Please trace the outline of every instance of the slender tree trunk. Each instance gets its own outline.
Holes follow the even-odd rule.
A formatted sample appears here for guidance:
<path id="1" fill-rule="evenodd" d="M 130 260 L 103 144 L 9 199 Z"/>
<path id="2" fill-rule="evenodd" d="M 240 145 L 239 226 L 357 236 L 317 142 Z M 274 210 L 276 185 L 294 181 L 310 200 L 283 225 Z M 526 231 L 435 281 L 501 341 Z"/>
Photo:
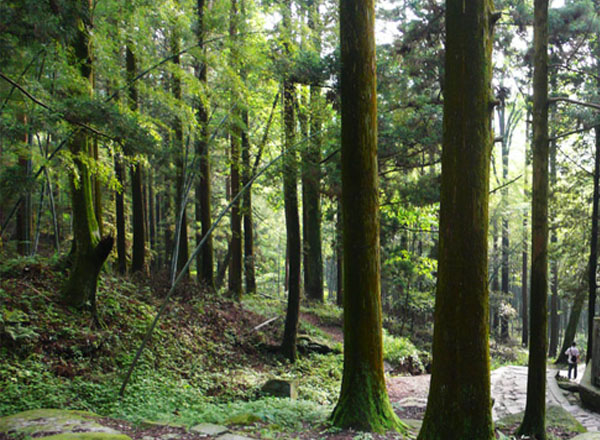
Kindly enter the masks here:
<path id="1" fill-rule="evenodd" d="M 208 117 L 207 104 L 202 99 L 198 99 L 196 117 L 201 130 L 196 142 L 196 153 L 199 157 L 200 174 L 196 188 L 197 206 L 196 219 L 201 225 L 201 234 L 197 235 L 197 242 L 205 237 L 211 227 L 211 205 L 210 201 L 211 191 L 211 178 L 208 138 Z M 209 235 L 200 253 L 197 261 L 198 265 L 198 281 L 214 289 L 214 252 L 212 235 Z M 196 34 L 199 50 L 204 54 L 204 40 L 205 30 L 204 18 L 206 6 L 205 0 L 197 0 L 197 21 Z M 207 70 L 208 66 L 203 59 L 196 68 L 196 75 L 202 86 L 204 94 L 208 94 Z"/>
<path id="2" fill-rule="evenodd" d="M 145 225 L 142 190 L 143 186 L 142 167 L 139 162 L 131 166 L 132 204 L 132 212 L 133 244 L 132 253 L 131 272 L 133 273 L 144 270 L 145 260 Z M 126 48 L 126 57 L 127 79 L 130 84 L 128 91 L 128 104 L 130 109 L 135 112 L 138 108 L 138 94 L 136 86 L 131 82 L 137 74 L 136 59 L 129 43 Z"/>
<path id="3" fill-rule="evenodd" d="M 519 435 L 535 436 L 539 440 L 546 440 L 545 423 L 545 407 L 547 336 L 548 243 L 548 0 L 534 0 L 534 66 L 533 89 L 533 161 L 532 214 L 532 267 L 531 271 L 530 340 L 528 372 L 527 399 L 524 419 L 518 430 Z"/>
<path id="4" fill-rule="evenodd" d="M 340 397 L 331 417 L 334 426 L 359 430 L 381 432 L 400 429 L 401 425 L 392 408 L 387 394 L 383 365 L 382 320 L 380 282 L 379 206 L 378 193 L 377 148 L 377 107 L 374 22 L 375 12 L 373 0 L 344 0 L 340 4 L 341 80 L 342 161 L 342 193 L 344 260 L 344 368 Z"/>
<path id="5" fill-rule="evenodd" d="M 103 236 L 104 234 L 104 228 L 102 219 L 103 217 L 102 192 L 100 181 L 94 173 L 91 177 L 92 182 L 94 209 L 95 214 L 98 224 L 100 235 Z M 96 163 L 99 163 L 99 153 L 98 142 L 96 138 L 91 141 L 91 155 Z"/>
<path id="6" fill-rule="evenodd" d="M 232 206 L 231 213 L 231 226 L 232 242 L 231 257 L 229 271 L 229 291 L 232 297 L 240 301 L 242 296 L 242 236 L 240 206 L 240 202 L 238 201 Z M 231 151 L 230 153 L 231 198 L 233 198 L 240 192 L 240 149 L 241 131 L 237 117 L 233 117 L 230 126 L 230 143 Z M 237 72 L 238 59 L 239 55 L 237 45 L 240 42 L 237 36 L 238 32 L 238 4 L 237 0 L 231 0 L 229 35 L 231 40 L 231 51 L 230 64 L 233 71 Z M 231 98 L 232 112 L 236 115 L 241 114 L 237 108 L 238 93 L 232 88 Z"/>
<path id="7" fill-rule="evenodd" d="M 508 186 L 504 186 L 501 191 L 502 197 L 502 201 L 501 224 L 502 228 L 501 235 L 501 288 L 504 302 L 509 302 L 509 244 L 509 240 L 508 205 Z M 502 137 L 501 150 L 502 148 L 502 181 L 504 185 L 508 182 L 509 148 L 510 148 L 508 138 L 508 127 L 506 127 L 505 110 L 505 104 L 503 100 L 500 109 L 500 121 L 501 127 L 500 134 Z M 501 316 L 500 321 L 500 337 L 501 341 L 505 342 L 509 340 L 509 325 L 507 316 Z"/>
<path id="8" fill-rule="evenodd" d="M 17 251 L 19 255 L 25 256 L 31 254 L 31 215 L 32 211 L 31 200 L 31 192 L 29 188 L 29 181 L 31 173 L 31 160 L 28 153 L 20 156 L 18 161 L 23 183 L 25 186 L 22 198 L 23 201 L 20 203 L 16 213 L 16 229 Z M 19 118 L 22 125 L 22 138 L 23 144 L 30 144 L 30 137 L 28 131 L 28 121 L 26 116 L 23 112 Z"/>
<path id="9" fill-rule="evenodd" d="M 526 210 L 523 214 L 522 265 L 522 273 L 521 277 L 522 287 L 522 336 L 521 343 L 523 347 L 527 347 L 529 338 L 529 328 L 528 285 L 528 213 Z M 528 189 L 528 167 L 529 163 L 528 158 L 528 150 L 526 145 L 525 151 L 524 170 L 524 188 Z M 529 142 L 529 123 L 526 124 L 526 137 Z M 531 119 L 528 111 L 527 120 Z"/>
<path id="10" fill-rule="evenodd" d="M 297 165 L 296 154 L 293 148 L 295 139 L 294 126 L 294 109 L 293 105 L 294 85 L 289 79 L 285 79 L 283 89 L 284 125 L 285 136 L 284 169 L 284 207 L 286 223 L 287 257 L 287 286 L 288 298 L 284 334 L 281 348 L 282 352 L 291 362 L 295 362 L 297 355 L 296 347 L 297 331 L 299 319 L 300 289 L 301 254 L 300 222 L 298 211 L 297 186 Z M 287 26 L 289 30 L 289 20 Z"/>
<path id="11" fill-rule="evenodd" d="M 438 278 L 435 307 L 432 375 L 427 407 L 419 440 L 494 439 L 491 405 L 488 337 L 489 333 L 487 260 L 488 204 L 490 156 L 492 145 L 490 116 L 492 109 L 491 95 L 493 10 L 489 0 L 473 0 L 469 2 L 448 0 L 446 4 L 446 44 L 444 113 Z"/>
<path id="12" fill-rule="evenodd" d="M 559 309 L 558 286 L 558 264 L 555 255 L 550 262 L 551 282 L 550 324 L 550 330 L 549 349 L 548 356 L 556 358 L 559 340 L 559 317 L 558 313 Z M 550 145 L 550 188 L 553 193 L 556 189 L 557 174 L 556 165 L 556 152 L 557 146 L 555 140 Z M 556 223 L 550 229 L 550 243 L 554 251 L 556 249 L 557 241 Z M 554 211 L 551 217 L 555 217 Z"/>
<path id="13" fill-rule="evenodd" d="M 155 208 L 155 197 L 153 177 L 152 170 L 148 170 L 147 180 L 148 190 L 148 212 L 149 216 L 148 220 L 149 232 L 149 237 L 150 249 L 155 252 L 156 248 L 156 231 Z"/>
<path id="14" fill-rule="evenodd" d="M 493 245 L 492 252 L 492 262 L 491 266 L 493 271 L 491 287 L 492 291 L 497 297 L 500 291 L 500 278 L 498 273 L 499 269 L 498 259 L 500 259 L 499 255 L 500 255 L 498 243 L 498 221 L 496 217 L 492 221 L 492 241 Z M 500 326 L 500 304 L 499 302 L 493 306 L 491 314 L 491 325 L 490 334 L 496 337 L 500 336 L 498 330 Z"/>
<path id="15" fill-rule="evenodd" d="M 125 183 L 124 180 L 124 175 L 122 161 L 120 157 L 115 157 L 115 171 L 116 177 L 121 187 L 115 194 L 116 227 L 117 233 L 117 261 L 118 271 L 121 275 L 126 273 L 126 251 L 125 228 L 124 194 Z"/>
<path id="16" fill-rule="evenodd" d="M 246 286 L 246 292 L 251 294 L 256 292 L 255 268 L 254 257 L 254 234 L 252 210 L 252 189 L 250 186 L 245 192 L 243 196 L 243 205 L 242 209 L 243 215 L 244 239 L 244 270 Z M 248 112 L 246 108 L 242 112 L 242 121 L 244 125 L 241 142 L 242 150 L 242 164 L 243 168 L 242 175 L 242 185 L 245 186 L 249 181 L 251 177 L 250 152 L 250 145 L 248 137 Z"/>
<path id="17" fill-rule="evenodd" d="M 341 307 L 343 304 L 343 245 L 342 238 L 343 234 L 342 230 L 343 226 L 342 219 L 342 213 L 341 202 L 339 199 L 337 202 L 336 226 L 335 239 L 336 271 L 336 277 L 337 281 L 336 286 L 336 304 Z"/>
<path id="18" fill-rule="evenodd" d="M 177 254 L 177 273 L 181 272 L 187 261 L 189 256 L 188 245 L 187 220 L 187 211 L 186 207 L 185 194 L 186 158 L 183 134 L 183 124 L 180 118 L 176 115 L 174 123 L 174 140 L 176 171 L 176 189 L 175 212 L 176 232 L 179 224 L 179 240 Z M 173 74 L 172 83 L 173 97 L 177 100 L 182 100 L 182 91 L 180 75 L 178 70 Z M 172 32 L 171 51 L 173 54 L 179 54 L 180 50 L 180 39 L 179 30 L 174 28 Z M 177 55 L 173 59 L 173 64 L 179 69 L 180 63 L 180 57 Z"/>
<path id="19" fill-rule="evenodd" d="M 590 360 L 592 355 L 593 339 L 593 323 L 595 315 L 596 304 L 597 282 L 598 241 L 598 222 L 599 210 L 600 188 L 600 128 L 595 128 L 596 143 L 594 177 L 592 216 L 591 236 L 590 243 L 590 254 L 588 264 L 588 333 L 587 344 L 586 363 Z"/>

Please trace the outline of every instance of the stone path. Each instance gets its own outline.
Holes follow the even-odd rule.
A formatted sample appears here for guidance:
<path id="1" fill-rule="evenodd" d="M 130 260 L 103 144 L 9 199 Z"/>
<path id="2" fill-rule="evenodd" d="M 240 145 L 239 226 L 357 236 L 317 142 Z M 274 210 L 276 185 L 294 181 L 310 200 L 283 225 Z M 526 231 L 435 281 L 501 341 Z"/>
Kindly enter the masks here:
<path id="1" fill-rule="evenodd" d="M 510 414 L 518 413 L 525 410 L 527 382 L 527 367 L 513 366 L 505 366 L 491 372 L 491 390 L 495 403 L 493 407 L 493 419 L 496 420 Z M 600 414 L 588 411 L 581 407 L 578 395 L 563 390 L 558 387 L 555 377 L 557 370 L 548 368 L 547 373 L 546 401 L 548 405 L 560 405 L 569 412 L 589 431 L 600 431 Z"/>

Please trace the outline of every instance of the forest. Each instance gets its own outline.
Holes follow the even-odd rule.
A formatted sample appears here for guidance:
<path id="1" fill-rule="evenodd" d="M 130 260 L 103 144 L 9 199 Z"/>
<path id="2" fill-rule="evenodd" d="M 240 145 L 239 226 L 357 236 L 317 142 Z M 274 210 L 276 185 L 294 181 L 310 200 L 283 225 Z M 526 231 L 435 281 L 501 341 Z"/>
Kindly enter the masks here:
<path id="1" fill-rule="evenodd" d="M 600 439 L 600 319 L 597 314 L 600 177 L 600 3 L 596 0 L 162 0 L 0 0 L 0 440 L 233 440 L 274 439 L 383 440 Z"/>

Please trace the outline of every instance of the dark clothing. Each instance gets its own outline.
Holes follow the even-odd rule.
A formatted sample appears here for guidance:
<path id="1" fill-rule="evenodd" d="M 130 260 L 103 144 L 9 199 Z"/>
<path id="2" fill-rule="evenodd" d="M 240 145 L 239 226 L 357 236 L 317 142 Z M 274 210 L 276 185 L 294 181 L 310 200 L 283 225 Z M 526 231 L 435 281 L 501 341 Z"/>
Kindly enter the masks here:
<path id="1" fill-rule="evenodd" d="M 575 363 L 569 363 L 568 368 L 568 378 L 571 379 L 571 373 L 574 369 L 574 375 L 573 379 L 576 379 L 577 377 L 577 364 Z"/>

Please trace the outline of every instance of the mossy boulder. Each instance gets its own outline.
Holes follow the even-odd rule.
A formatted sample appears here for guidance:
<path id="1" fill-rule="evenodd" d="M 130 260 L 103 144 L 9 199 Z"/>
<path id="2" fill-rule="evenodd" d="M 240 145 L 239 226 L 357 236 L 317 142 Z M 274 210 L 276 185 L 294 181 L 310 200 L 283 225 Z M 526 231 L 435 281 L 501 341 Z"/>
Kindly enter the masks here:
<path id="1" fill-rule="evenodd" d="M 582 433 L 586 432 L 586 428 L 567 411 L 562 406 L 551 405 L 546 410 L 546 428 L 559 428 L 564 431 L 576 433 Z M 502 429 L 515 427 L 523 420 L 524 412 L 520 412 L 506 416 L 496 422 L 496 427 Z"/>
<path id="2" fill-rule="evenodd" d="M 11 434 L 19 434 L 51 440 L 131 440 L 129 437 L 115 430 L 100 423 L 100 416 L 90 412 L 82 411 L 51 409 L 41 409 L 23 412 L 0 418 L 0 433 Z"/>

